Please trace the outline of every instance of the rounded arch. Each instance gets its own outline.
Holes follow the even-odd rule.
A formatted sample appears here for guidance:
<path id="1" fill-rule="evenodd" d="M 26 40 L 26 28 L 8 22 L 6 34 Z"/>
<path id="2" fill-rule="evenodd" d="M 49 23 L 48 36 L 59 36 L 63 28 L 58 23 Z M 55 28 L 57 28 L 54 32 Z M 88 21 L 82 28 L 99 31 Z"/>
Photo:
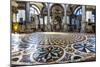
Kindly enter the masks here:
<path id="1" fill-rule="evenodd" d="M 45 8 L 46 6 L 46 4 L 44 3 L 42 3 Z"/>
<path id="2" fill-rule="evenodd" d="M 41 15 L 47 14 L 47 8 L 45 3 L 41 3 L 43 4 L 43 8 L 41 10 Z"/>
<path id="3" fill-rule="evenodd" d="M 82 7 L 81 6 L 77 6 L 74 11 L 73 14 L 76 15 L 77 15 L 77 16 L 82 14 Z"/>
<path id="4" fill-rule="evenodd" d="M 53 10 L 62 11 L 62 14 L 64 14 L 64 9 L 62 5 L 60 4 L 54 4 L 50 7 L 50 11 L 52 15 Z"/>
<path id="5" fill-rule="evenodd" d="M 30 9 L 31 10 L 36 10 L 37 14 L 40 14 L 40 11 L 38 7 L 34 5 L 32 5 Z"/>
<path id="6" fill-rule="evenodd" d="M 52 4 L 50 8 L 51 9 L 55 6 L 59 6 L 64 10 L 63 6 L 60 4 Z"/>

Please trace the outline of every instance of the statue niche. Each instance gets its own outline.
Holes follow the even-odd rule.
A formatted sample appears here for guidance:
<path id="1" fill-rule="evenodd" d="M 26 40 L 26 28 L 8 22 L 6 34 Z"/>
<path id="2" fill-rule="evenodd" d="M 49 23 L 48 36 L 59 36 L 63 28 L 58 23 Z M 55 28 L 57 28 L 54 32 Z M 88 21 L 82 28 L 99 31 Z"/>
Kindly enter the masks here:
<path id="1" fill-rule="evenodd" d="M 62 23 L 63 15 L 64 11 L 62 6 L 60 4 L 56 4 L 52 6 L 51 13 L 51 17 L 53 20 L 52 19 L 53 23 L 53 26 L 52 24 L 53 31 L 59 32 L 60 30 L 61 32 L 62 27 Z"/>

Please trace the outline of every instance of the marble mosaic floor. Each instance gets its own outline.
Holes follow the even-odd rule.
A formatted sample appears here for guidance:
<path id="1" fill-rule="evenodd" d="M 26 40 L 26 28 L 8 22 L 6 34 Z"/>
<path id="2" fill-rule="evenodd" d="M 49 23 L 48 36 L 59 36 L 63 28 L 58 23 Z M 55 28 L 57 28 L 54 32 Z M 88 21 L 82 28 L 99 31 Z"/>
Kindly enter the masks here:
<path id="1" fill-rule="evenodd" d="M 91 61 L 95 61 L 96 55 L 96 43 L 95 45 L 96 40 L 94 39 L 96 39 L 94 34 L 90 34 L 74 33 L 67 33 L 51 32 L 35 32 L 37 33 L 27 34 L 12 34 L 11 49 L 12 47 L 11 54 L 11 60 L 12 64 L 17 65 L 30 65 L 43 64 L 47 64 L 64 63 L 80 62 Z"/>

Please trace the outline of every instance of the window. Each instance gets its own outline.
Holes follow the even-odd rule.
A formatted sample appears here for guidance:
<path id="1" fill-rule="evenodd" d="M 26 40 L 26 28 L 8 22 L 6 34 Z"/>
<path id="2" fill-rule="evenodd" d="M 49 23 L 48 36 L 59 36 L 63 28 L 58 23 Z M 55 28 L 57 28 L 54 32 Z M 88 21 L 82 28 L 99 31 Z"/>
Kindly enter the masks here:
<path id="1" fill-rule="evenodd" d="M 33 7 L 30 7 L 30 13 L 31 17 L 33 15 L 38 15 L 39 14 L 37 10 Z"/>
<path id="2" fill-rule="evenodd" d="M 76 13 L 77 17 L 78 16 L 82 15 L 82 9 L 79 9 Z"/>
<path id="3" fill-rule="evenodd" d="M 79 16 L 83 15 L 82 14 L 82 10 L 80 5 L 79 7 L 76 8 L 74 12 L 74 15 Z"/>
<path id="4" fill-rule="evenodd" d="M 25 10 L 18 10 L 17 17 L 17 22 L 20 22 L 20 18 L 23 18 L 23 21 L 25 21 Z"/>
<path id="5" fill-rule="evenodd" d="M 95 22 L 95 15 L 91 13 L 93 12 L 91 11 L 86 11 L 86 22 L 87 20 L 87 23 L 90 18 L 90 22 L 93 23 Z"/>

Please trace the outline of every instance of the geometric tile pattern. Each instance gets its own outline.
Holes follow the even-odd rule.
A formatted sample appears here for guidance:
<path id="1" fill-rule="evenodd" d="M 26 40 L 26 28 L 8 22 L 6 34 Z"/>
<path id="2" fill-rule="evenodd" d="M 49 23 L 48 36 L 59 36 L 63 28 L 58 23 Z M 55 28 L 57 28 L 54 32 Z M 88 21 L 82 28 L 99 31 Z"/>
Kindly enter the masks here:
<path id="1" fill-rule="evenodd" d="M 96 39 L 94 34 L 90 34 L 74 33 L 67 33 L 47 32 L 45 33 L 39 32 L 35 33 L 29 34 L 12 34 L 12 40 L 11 44 L 12 48 L 12 52 L 11 55 L 12 53 L 11 61 L 12 59 L 12 64 L 17 65 L 29 65 L 40 64 L 44 64 L 61 63 L 78 62 L 90 60 L 95 60 L 96 50 Z"/>
<path id="2" fill-rule="evenodd" d="M 62 48 L 55 46 L 48 46 L 50 47 L 46 47 L 38 48 L 37 51 L 33 54 L 33 58 L 37 61 L 43 63 L 47 63 L 54 62 L 63 56 L 64 52 Z"/>
<path id="3" fill-rule="evenodd" d="M 95 47 L 94 45 L 85 43 L 77 43 L 79 44 L 75 44 L 73 47 L 78 50 L 82 52 L 96 52 Z"/>

